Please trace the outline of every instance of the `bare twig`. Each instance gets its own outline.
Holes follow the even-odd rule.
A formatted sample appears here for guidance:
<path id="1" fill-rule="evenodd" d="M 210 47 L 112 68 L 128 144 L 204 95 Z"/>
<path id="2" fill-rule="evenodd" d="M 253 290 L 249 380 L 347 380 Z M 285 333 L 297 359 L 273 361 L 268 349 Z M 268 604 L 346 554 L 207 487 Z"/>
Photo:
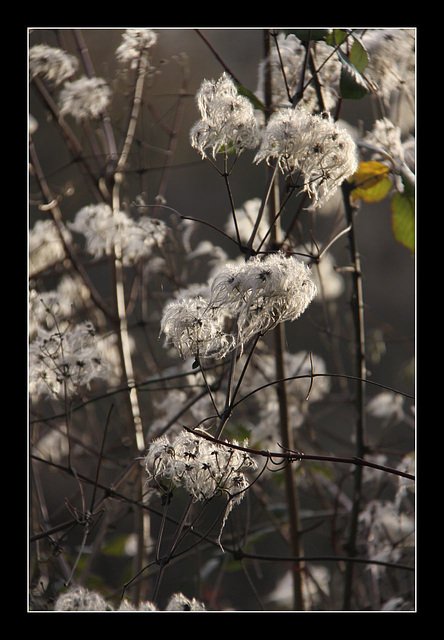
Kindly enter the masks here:
<path id="1" fill-rule="evenodd" d="M 331 456 L 315 454 L 308 454 L 289 450 L 284 447 L 285 451 L 273 452 L 266 450 L 260 450 L 235 444 L 228 441 L 215 438 L 205 431 L 194 428 L 183 426 L 183 428 L 197 436 L 201 437 L 217 444 L 245 452 L 254 456 L 260 456 L 269 458 L 271 460 L 276 460 L 292 462 L 301 462 L 310 460 L 333 463 L 349 464 L 358 467 L 366 467 L 375 469 L 414 481 L 415 476 L 401 470 L 372 462 L 362 458 L 341 456 Z"/>

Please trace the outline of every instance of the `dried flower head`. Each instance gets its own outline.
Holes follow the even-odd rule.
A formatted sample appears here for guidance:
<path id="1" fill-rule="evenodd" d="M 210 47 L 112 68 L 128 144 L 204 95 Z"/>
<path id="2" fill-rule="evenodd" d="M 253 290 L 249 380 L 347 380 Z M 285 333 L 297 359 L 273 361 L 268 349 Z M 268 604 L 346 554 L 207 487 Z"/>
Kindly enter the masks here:
<path id="1" fill-rule="evenodd" d="M 371 131 L 367 132 L 364 138 L 364 142 L 376 148 L 386 152 L 401 166 L 405 158 L 405 153 L 401 137 L 401 128 L 393 123 L 389 118 L 384 117 L 375 121 Z"/>
<path id="2" fill-rule="evenodd" d="M 72 327 L 68 326 L 65 330 L 46 331 L 39 329 L 29 347 L 29 390 L 32 397 L 38 398 L 44 396 L 59 396 L 66 393 L 70 396 L 77 393 L 81 388 L 87 387 L 96 379 L 106 379 L 108 375 L 108 368 L 96 343 L 94 326 L 89 321 Z"/>
<path id="3" fill-rule="evenodd" d="M 280 252 L 263 258 L 257 256 L 242 264 L 229 265 L 223 269 L 214 277 L 211 287 L 210 307 L 224 311 L 237 320 L 238 342 L 243 344 L 259 332 L 264 333 L 280 323 L 297 319 L 306 309 L 316 294 L 316 287 L 312 281 L 310 269 L 302 262 L 292 257 L 287 257 Z"/>
<path id="4" fill-rule="evenodd" d="M 42 76 L 45 80 L 52 81 L 57 86 L 72 76 L 77 70 L 78 66 L 78 62 L 77 58 L 67 53 L 61 49 L 49 46 L 45 44 L 41 44 L 30 47 L 29 54 L 29 64 L 30 80 L 37 76 Z"/>
<path id="5" fill-rule="evenodd" d="M 116 50 L 116 56 L 119 61 L 125 63 L 129 62 L 133 65 L 144 51 L 151 49 L 157 42 L 158 36 L 154 30 L 147 28 L 130 28 L 125 30 L 122 36 L 122 42 Z"/>
<path id="6" fill-rule="evenodd" d="M 350 135 L 333 121 L 330 114 L 312 115 L 304 108 L 298 107 L 294 109 L 280 109 L 271 116 L 266 128 L 260 148 L 255 157 L 257 164 L 263 160 L 269 161 L 276 159 L 281 170 L 286 173 L 298 173 L 303 179 L 303 189 L 312 198 L 312 207 L 320 207 L 332 196 L 344 180 L 354 174 L 358 166 L 355 142 Z"/>
<path id="7" fill-rule="evenodd" d="M 30 231 L 29 236 L 29 269 L 31 274 L 41 271 L 64 259 L 66 254 L 65 249 L 56 226 L 52 220 L 48 219 L 44 220 L 38 220 Z M 66 236 L 67 240 L 71 240 L 71 234 L 66 230 Z"/>
<path id="8" fill-rule="evenodd" d="M 390 99 L 394 92 L 403 91 L 413 102 L 415 94 L 415 31 L 411 29 L 398 28 L 386 29 L 376 29 L 367 29 L 363 41 L 370 55 L 370 59 L 366 72 L 368 76 L 378 87 L 386 106 L 390 106 Z"/>
<path id="9" fill-rule="evenodd" d="M 197 104 L 202 118 L 195 123 L 190 132 L 190 140 L 192 147 L 197 149 L 201 153 L 202 157 L 206 157 L 206 149 L 211 148 L 213 157 L 222 150 L 240 153 L 245 149 L 251 149 L 257 147 L 259 143 L 259 130 L 252 103 L 246 98 L 238 93 L 236 86 L 231 78 L 224 72 L 217 81 L 204 80 L 196 95 Z"/>
<path id="10" fill-rule="evenodd" d="M 206 611 L 206 606 L 195 598 L 190 599 L 185 596 L 181 593 L 174 593 L 170 598 L 164 611 Z"/>
<path id="11" fill-rule="evenodd" d="M 115 246 L 119 243 L 122 253 L 122 261 L 124 265 L 131 265 L 141 258 L 150 256 L 154 247 L 162 245 L 168 235 L 168 228 L 164 222 L 155 218 L 144 217 L 134 220 L 122 211 L 113 211 L 109 205 L 102 203 L 89 205 L 80 209 L 76 215 L 74 222 L 69 225 L 70 229 L 85 236 L 86 240 L 86 251 L 97 258 L 103 255 L 112 255 Z"/>
<path id="12" fill-rule="evenodd" d="M 155 440 L 150 444 L 145 460 L 145 467 L 149 478 L 157 483 L 163 480 L 185 489 L 195 501 L 207 501 L 222 494 L 227 496 L 228 501 L 223 520 L 221 531 L 233 506 L 241 502 L 245 492 L 250 485 L 245 473 L 257 469 L 257 463 L 248 453 L 231 448 L 229 442 L 225 445 L 212 442 L 183 430 L 171 440 L 165 435 Z M 239 445 L 235 440 L 232 444 Z M 244 442 L 245 447 L 249 444 Z"/>
<path id="13" fill-rule="evenodd" d="M 316 287 L 312 280 L 309 267 L 294 258 L 278 253 L 262 258 L 257 256 L 244 263 L 228 263 L 214 275 L 206 294 L 187 295 L 166 305 L 161 322 L 161 331 L 166 335 L 167 343 L 175 345 L 182 357 L 196 356 L 222 358 L 236 347 L 242 348 L 254 335 L 267 332 L 279 323 L 298 318 L 306 309 L 316 294 Z"/>
<path id="14" fill-rule="evenodd" d="M 120 604 L 118 610 L 116 610 L 120 612 L 125 611 L 133 611 L 131 612 L 140 611 L 158 611 L 156 605 L 149 601 L 145 601 L 136 606 L 130 602 L 125 598 Z"/>
<path id="15" fill-rule="evenodd" d="M 110 611 L 113 609 L 106 602 L 104 598 L 98 593 L 80 586 L 70 588 L 64 593 L 59 596 L 55 604 L 54 611 Z"/>
<path id="16" fill-rule="evenodd" d="M 377 418 L 385 419 L 393 424 L 399 422 L 404 416 L 404 397 L 391 391 L 383 391 L 372 398 L 367 405 L 367 410 L 369 414 Z"/>
<path id="17" fill-rule="evenodd" d="M 250 439 L 254 448 L 273 447 L 280 441 L 279 428 L 280 421 L 279 416 L 280 409 L 278 396 L 274 382 L 276 381 L 276 366 L 275 357 L 267 351 L 266 345 L 262 344 L 256 350 L 246 374 L 243 379 L 242 389 L 245 395 L 253 393 L 251 402 L 241 403 L 237 408 L 238 420 L 251 431 Z M 327 396 L 330 390 L 330 380 L 328 376 L 319 376 L 311 377 L 312 373 L 317 374 L 326 373 L 326 363 L 320 356 L 303 351 L 295 353 L 284 352 L 284 362 L 289 419 L 292 430 L 296 430 L 306 422 L 307 413 L 311 404 L 318 402 Z"/>
<path id="18" fill-rule="evenodd" d="M 78 80 L 65 83 L 64 87 L 60 93 L 59 100 L 61 115 L 69 114 L 78 121 L 93 119 L 98 119 L 104 112 L 110 104 L 111 95 L 111 91 L 105 80 L 101 78 L 95 77 L 89 78 L 83 77 Z"/>
<path id="19" fill-rule="evenodd" d="M 167 344 L 173 344 L 183 358 L 195 356 L 222 358 L 234 347 L 234 338 L 225 332 L 223 324 L 223 314 L 215 313 L 208 304 L 208 300 L 199 295 L 182 297 L 167 304 L 163 312 L 161 323 L 161 332 L 165 334 Z"/>
<path id="20" fill-rule="evenodd" d="M 41 292 L 34 288 L 30 289 L 29 298 L 29 335 L 32 340 L 35 336 L 36 332 L 40 329 L 54 331 L 56 327 L 62 331 L 69 323 L 75 308 L 79 309 L 88 306 L 90 298 L 90 292 L 80 277 L 65 274 L 60 280 L 56 289 Z"/>

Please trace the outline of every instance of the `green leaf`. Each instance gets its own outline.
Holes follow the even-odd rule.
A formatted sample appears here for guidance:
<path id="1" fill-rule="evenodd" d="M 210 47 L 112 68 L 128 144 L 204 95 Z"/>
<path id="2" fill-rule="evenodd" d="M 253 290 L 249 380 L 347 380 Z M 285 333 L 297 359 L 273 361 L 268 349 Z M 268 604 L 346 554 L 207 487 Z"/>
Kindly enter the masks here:
<path id="1" fill-rule="evenodd" d="M 221 153 L 236 154 L 236 149 L 233 142 L 231 141 L 226 145 L 222 145 L 218 148 L 217 153 Z"/>
<path id="2" fill-rule="evenodd" d="M 366 81 L 351 60 L 338 48 L 337 54 L 342 64 L 341 76 L 340 79 L 340 88 L 341 96 L 346 99 L 362 99 L 368 92 L 368 86 Z M 360 64 L 362 61 L 362 52 L 357 49 L 356 50 L 355 56 Z"/>
<path id="3" fill-rule="evenodd" d="M 332 46 L 337 46 L 341 44 L 346 40 L 349 35 L 347 31 L 340 29 L 334 29 L 326 36 L 325 41 L 326 43 Z"/>
<path id="4" fill-rule="evenodd" d="M 391 201 L 392 223 L 393 233 L 397 241 L 408 248 L 413 253 L 415 250 L 415 197 L 397 192 L 393 194 Z"/>
<path id="5" fill-rule="evenodd" d="M 350 61 L 354 66 L 361 75 L 369 63 L 369 55 L 367 51 L 361 42 L 355 39 L 350 50 Z"/>

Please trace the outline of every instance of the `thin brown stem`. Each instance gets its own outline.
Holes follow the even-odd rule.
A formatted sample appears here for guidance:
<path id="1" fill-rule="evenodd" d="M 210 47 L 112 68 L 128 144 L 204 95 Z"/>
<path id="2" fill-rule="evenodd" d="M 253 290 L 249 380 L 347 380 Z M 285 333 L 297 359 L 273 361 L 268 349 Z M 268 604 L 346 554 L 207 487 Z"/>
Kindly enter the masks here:
<path id="1" fill-rule="evenodd" d="M 355 366 L 357 375 L 360 378 L 356 385 L 356 394 L 355 398 L 356 408 L 355 439 L 356 457 L 363 459 L 367 451 L 366 442 L 365 397 L 366 361 L 363 290 L 360 260 L 357 244 L 355 225 L 355 218 L 356 210 L 352 207 L 350 199 L 351 184 L 346 183 L 342 188 L 347 223 L 350 228 L 349 235 L 349 244 L 352 262 L 354 268 L 353 273 L 352 308 L 355 336 Z M 352 557 L 357 555 L 357 546 L 358 524 L 362 495 L 362 479 L 363 469 L 361 465 L 355 468 L 353 495 L 353 504 L 346 550 Z M 343 607 L 344 610 L 350 610 L 353 590 L 354 566 L 351 562 L 346 565 Z"/>
<path id="2" fill-rule="evenodd" d="M 88 160 L 85 156 L 82 146 L 71 128 L 62 115 L 58 106 L 51 96 L 40 78 L 37 76 L 32 79 L 32 84 L 42 101 L 49 110 L 55 121 L 72 156 L 85 178 L 94 198 L 99 202 L 103 200 L 103 196 L 98 186 L 98 181 L 94 172 Z"/>
<path id="3" fill-rule="evenodd" d="M 308 454 L 301 452 L 289 450 L 284 451 L 272 452 L 265 450 L 260 450 L 231 443 L 215 438 L 206 432 L 193 429 L 183 426 L 187 431 L 217 444 L 223 445 L 227 447 L 245 452 L 255 456 L 260 456 L 275 460 L 292 462 L 315 461 L 346 464 L 375 469 L 414 481 L 415 476 L 404 471 L 375 463 L 355 457 L 339 456 L 331 456 L 316 454 Z"/>
<path id="4" fill-rule="evenodd" d="M 279 422 L 282 445 L 287 449 L 294 449 L 293 434 L 289 418 L 289 412 L 287 391 L 285 379 L 285 365 L 284 356 L 285 334 L 284 324 L 280 323 L 273 331 L 275 368 L 276 376 L 279 381 L 276 386 L 279 406 Z M 291 465 L 286 465 L 283 470 L 285 482 L 285 490 L 289 521 L 291 554 L 295 556 L 303 556 L 300 529 L 299 498 L 294 473 Z M 276 162 L 273 168 L 269 168 L 269 173 L 266 194 L 253 231 L 250 240 L 249 246 L 252 247 L 255 233 L 259 225 L 262 212 L 266 204 L 268 205 L 268 216 L 271 228 L 270 241 L 270 247 L 277 246 L 280 240 L 280 227 L 278 214 L 281 210 L 279 188 L 279 184 L 276 179 L 278 163 Z M 297 563 L 292 571 L 293 587 L 293 610 L 304 611 L 304 602 L 302 588 L 302 574 L 303 564 Z M 266 82 L 267 94 L 264 101 L 270 110 L 273 92 L 271 71 L 268 67 L 268 78 Z M 265 59 L 270 55 L 270 32 L 264 31 L 264 51 Z"/>

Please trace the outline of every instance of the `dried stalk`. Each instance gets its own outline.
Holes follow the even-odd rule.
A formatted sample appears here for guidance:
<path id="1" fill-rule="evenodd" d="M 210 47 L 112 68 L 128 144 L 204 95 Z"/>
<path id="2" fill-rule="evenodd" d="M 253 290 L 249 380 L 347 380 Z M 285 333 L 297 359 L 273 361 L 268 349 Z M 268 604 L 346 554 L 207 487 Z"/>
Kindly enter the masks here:
<path id="1" fill-rule="evenodd" d="M 281 322 L 273 331 L 274 345 L 275 369 L 277 381 L 277 391 L 279 407 L 281 441 L 284 448 L 293 450 L 294 446 L 291 426 L 289 421 L 288 402 L 285 378 L 284 348 L 285 342 L 285 331 L 284 326 Z M 291 555 L 295 557 L 303 557 L 302 542 L 300 531 L 300 520 L 298 491 L 292 465 L 288 464 L 284 467 L 285 488 L 289 522 Z M 277 246 L 280 239 L 280 226 L 277 214 L 280 210 L 280 204 L 279 183 L 276 179 L 276 166 L 269 171 L 269 180 L 270 192 L 266 191 L 272 196 L 268 200 L 268 218 L 272 227 L 270 238 L 270 247 Z M 302 588 L 302 575 L 303 565 L 300 561 L 294 565 L 292 573 L 293 585 L 293 608 L 300 611 L 304 611 L 304 602 Z M 270 109 L 272 102 L 272 83 L 271 70 L 269 65 L 266 80 L 266 94 L 265 103 Z M 264 39 L 265 59 L 270 55 L 270 37 L 269 32 L 265 30 Z M 249 241 L 251 249 L 254 233 Z"/>
<path id="2" fill-rule="evenodd" d="M 351 184 L 345 183 L 342 188 L 347 223 L 350 229 L 348 237 L 352 263 L 353 263 L 353 286 L 351 303 L 352 307 L 355 336 L 356 362 L 356 374 L 359 378 L 356 387 L 356 394 L 355 401 L 356 405 L 355 444 L 356 457 L 362 459 L 366 454 L 365 433 L 365 409 L 366 355 L 364 320 L 364 309 L 362 279 L 361 269 L 356 237 L 354 220 L 356 209 L 351 205 L 350 198 Z M 358 555 L 356 546 L 359 514 L 361 503 L 363 466 L 357 466 L 354 475 L 353 502 L 349 534 L 345 549 L 351 557 Z M 354 569 L 354 563 L 346 563 L 343 609 L 350 610 L 351 604 Z"/>

